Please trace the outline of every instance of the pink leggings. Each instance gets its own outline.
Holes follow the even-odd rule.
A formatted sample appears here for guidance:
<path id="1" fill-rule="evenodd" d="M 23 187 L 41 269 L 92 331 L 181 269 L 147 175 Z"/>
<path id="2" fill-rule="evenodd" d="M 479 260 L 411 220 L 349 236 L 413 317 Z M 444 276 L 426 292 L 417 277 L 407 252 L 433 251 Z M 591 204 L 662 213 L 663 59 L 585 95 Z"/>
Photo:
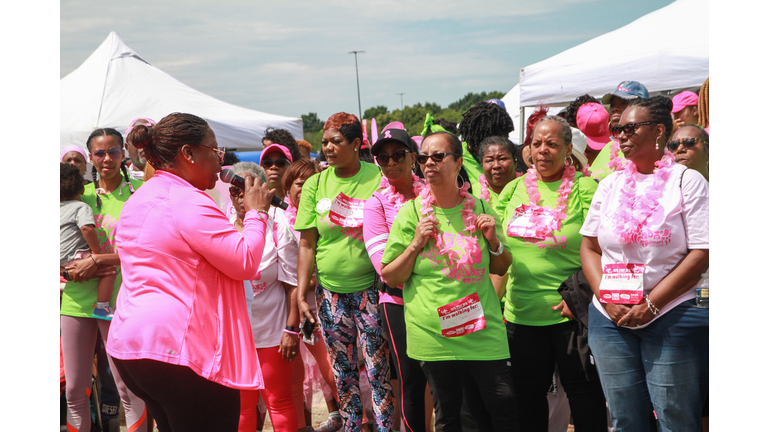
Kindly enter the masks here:
<path id="1" fill-rule="evenodd" d="M 90 387 L 97 334 L 100 332 L 103 338 L 107 340 L 110 322 L 93 318 L 76 317 L 61 315 L 61 347 L 66 377 L 66 388 L 68 408 L 67 417 L 67 426 L 69 431 L 89 432 L 91 427 L 90 414 L 90 402 L 87 392 Z M 126 421 L 129 432 L 147 432 L 145 404 L 126 387 L 113 364 L 111 357 L 107 356 L 120 397 L 126 413 Z"/>
<path id="2" fill-rule="evenodd" d="M 257 348 L 258 359 L 261 369 L 264 382 L 263 396 L 269 412 L 271 421 L 275 432 L 296 432 L 298 428 L 298 417 L 292 394 L 292 365 L 282 359 L 277 346 L 268 348 Z M 257 416 L 257 407 L 259 399 L 259 390 L 240 390 L 240 418 L 238 432 L 252 432 L 256 430 Z"/>

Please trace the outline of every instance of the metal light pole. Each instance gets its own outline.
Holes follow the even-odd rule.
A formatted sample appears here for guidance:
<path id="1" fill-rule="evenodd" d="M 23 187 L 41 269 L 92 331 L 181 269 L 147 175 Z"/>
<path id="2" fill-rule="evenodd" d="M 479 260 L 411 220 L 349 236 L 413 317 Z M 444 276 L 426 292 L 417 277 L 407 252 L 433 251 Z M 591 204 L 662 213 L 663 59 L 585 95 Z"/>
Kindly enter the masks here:
<path id="1" fill-rule="evenodd" d="M 399 95 L 400 95 L 401 101 L 401 122 L 404 122 L 404 112 L 403 97 L 404 93 L 395 93 Z"/>
<path id="2" fill-rule="evenodd" d="M 352 51 L 348 53 L 353 53 L 355 56 L 356 73 L 357 87 L 358 95 L 359 115 L 359 119 L 362 120 L 362 114 L 360 96 L 359 77 L 357 59 L 357 54 L 359 53 L 363 53 L 366 51 Z"/>

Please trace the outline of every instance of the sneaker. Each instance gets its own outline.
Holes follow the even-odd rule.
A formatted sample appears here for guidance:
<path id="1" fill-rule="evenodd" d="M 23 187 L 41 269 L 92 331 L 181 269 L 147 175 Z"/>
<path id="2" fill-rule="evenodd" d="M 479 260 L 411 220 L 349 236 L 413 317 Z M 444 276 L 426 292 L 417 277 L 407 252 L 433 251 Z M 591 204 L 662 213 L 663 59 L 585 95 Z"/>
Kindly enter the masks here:
<path id="1" fill-rule="evenodd" d="M 314 428 L 314 431 L 319 432 L 335 432 L 340 430 L 344 425 L 343 418 L 338 414 L 336 415 L 331 415 L 326 421 L 322 423 L 316 428 Z"/>
<path id="2" fill-rule="evenodd" d="M 115 310 L 115 308 L 111 306 L 107 308 L 98 308 L 94 306 L 94 311 L 91 317 L 95 318 L 110 321 L 112 320 Z"/>

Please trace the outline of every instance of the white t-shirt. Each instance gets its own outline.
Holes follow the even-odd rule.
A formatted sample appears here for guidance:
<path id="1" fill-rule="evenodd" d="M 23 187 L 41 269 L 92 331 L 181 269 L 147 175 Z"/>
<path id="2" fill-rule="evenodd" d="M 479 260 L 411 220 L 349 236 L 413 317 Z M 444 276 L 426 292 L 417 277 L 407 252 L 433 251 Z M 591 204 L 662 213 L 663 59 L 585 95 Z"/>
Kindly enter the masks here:
<path id="1" fill-rule="evenodd" d="M 645 265 L 643 276 L 643 290 L 646 295 L 666 276 L 691 249 L 709 249 L 709 184 L 699 172 L 673 162 L 673 171 L 663 190 L 658 207 L 648 219 L 642 237 L 635 242 L 625 245 L 613 232 L 613 213 L 619 206 L 619 200 L 627 173 L 623 171 L 612 173 L 599 184 L 586 219 L 580 231 L 583 236 L 596 237 L 602 252 L 601 264 L 636 263 Z M 664 307 L 654 320 L 681 303 L 696 296 L 694 287 Z M 636 192 L 641 195 L 653 185 L 653 175 L 638 174 Z M 593 303 L 604 315 L 608 316 L 598 299 L 593 296 Z M 681 184 L 680 179 L 685 171 Z"/>
<path id="2" fill-rule="evenodd" d="M 295 286 L 297 284 L 296 277 L 296 268 L 298 257 L 298 245 L 293 238 L 282 210 L 271 208 L 267 225 L 266 240 L 262 260 L 259 266 L 259 278 L 243 282 L 249 306 L 252 332 L 256 348 L 265 348 L 279 346 L 288 315 L 289 302 L 282 282 Z M 252 295 L 253 300 L 249 299 L 248 290 Z"/>

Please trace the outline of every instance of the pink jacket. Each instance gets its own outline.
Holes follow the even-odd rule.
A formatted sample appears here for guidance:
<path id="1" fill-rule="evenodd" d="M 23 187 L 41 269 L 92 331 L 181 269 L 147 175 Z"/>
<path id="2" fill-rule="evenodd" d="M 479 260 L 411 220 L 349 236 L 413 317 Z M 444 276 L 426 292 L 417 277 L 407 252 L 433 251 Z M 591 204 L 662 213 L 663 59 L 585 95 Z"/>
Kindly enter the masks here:
<path id="1" fill-rule="evenodd" d="M 232 388 L 253 390 L 263 388 L 263 382 L 249 322 L 242 280 L 255 279 L 264 249 L 266 225 L 254 209 L 246 214 L 242 236 L 232 225 L 210 197 L 176 175 L 158 170 L 154 177 L 142 186 L 125 204 L 116 229 L 116 241 L 121 261 L 122 283 L 108 337 L 107 350 L 111 356 L 123 360 L 150 359 L 189 367 L 202 377 Z"/>

